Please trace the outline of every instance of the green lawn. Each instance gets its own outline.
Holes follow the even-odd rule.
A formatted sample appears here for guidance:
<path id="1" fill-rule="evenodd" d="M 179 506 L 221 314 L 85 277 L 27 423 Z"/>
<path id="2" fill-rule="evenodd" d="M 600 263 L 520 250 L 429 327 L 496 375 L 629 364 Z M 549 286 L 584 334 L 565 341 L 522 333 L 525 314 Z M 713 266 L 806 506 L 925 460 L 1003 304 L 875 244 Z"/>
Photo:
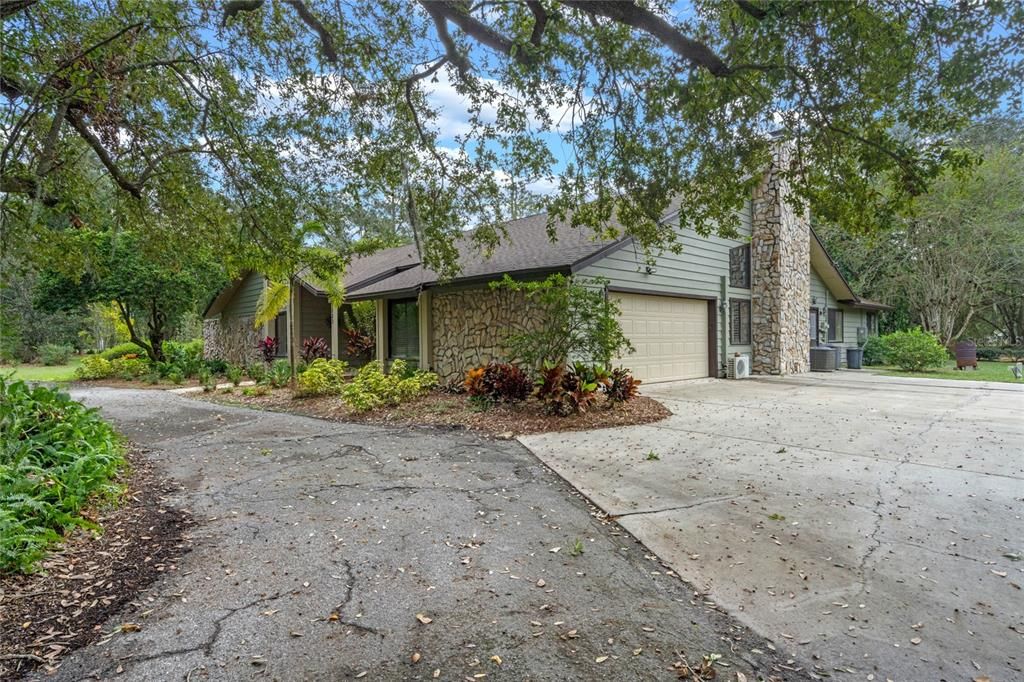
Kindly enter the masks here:
<path id="1" fill-rule="evenodd" d="M 978 370 L 974 371 L 967 369 L 960 371 L 956 370 L 956 362 L 951 360 L 943 368 L 930 370 L 923 372 L 909 372 L 887 366 L 869 368 L 890 376 L 943 379 L 1000 382 L 1016 383 L 1024 385 L 1024 381 L 1017 381 L 1009 369 L 1012 363 L 1002 362 L 978 361 Z"/>
<path id="2" fill-rule="evenodd" d="M 13 379 L 19 379 L 27 381 L 46 381 L 65 382 L 73 379 L 75 370 L 82 360 L 77 357 L 72 357 L 68 364 L 51 366 L 31 364 L 13 365 L 0 365 L 0 374 L 5 375 L 13 372 Z"/>

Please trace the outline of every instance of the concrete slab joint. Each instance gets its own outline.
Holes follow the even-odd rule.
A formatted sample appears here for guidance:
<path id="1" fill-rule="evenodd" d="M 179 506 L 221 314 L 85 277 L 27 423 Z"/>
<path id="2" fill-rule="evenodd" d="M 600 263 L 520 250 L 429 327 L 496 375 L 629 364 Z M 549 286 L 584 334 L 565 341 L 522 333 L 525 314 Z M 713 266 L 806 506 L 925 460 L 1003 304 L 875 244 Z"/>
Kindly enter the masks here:
<path id="1" fill-rule="evenodd" d="M 755 374 L 790 374 L 807 372 L 809 368 L 808 312 L 810 304 L 810 248 L 809 211 L 805 208 L 799 211 L 790 204 L 792 189 L 786 174 L 792 170 L 794 162 L 792 145 L 779 145 L 772 164 L 754 193 L 751 247 L 751 275 L 753 370 Z"/>

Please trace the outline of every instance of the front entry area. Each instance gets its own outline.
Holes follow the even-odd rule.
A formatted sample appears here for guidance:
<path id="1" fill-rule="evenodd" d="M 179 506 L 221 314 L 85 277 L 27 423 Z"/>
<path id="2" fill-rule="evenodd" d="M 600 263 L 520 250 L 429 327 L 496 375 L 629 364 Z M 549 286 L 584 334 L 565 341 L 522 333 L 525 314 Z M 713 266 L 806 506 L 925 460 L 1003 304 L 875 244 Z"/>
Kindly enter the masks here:
<path id="1" fill-rule="evenodd" d="M 647 383 L 707 377 L 709 373 L 709 306 L 707 300 L 634 293 L 611 293 L 611 298 L 619 303 L 621 311 L 620 321 L 623 331 L 634 347 L 635 353 L 615 360 L 613 364 L 621 364 L 630 368 L 636 377 Z"/>

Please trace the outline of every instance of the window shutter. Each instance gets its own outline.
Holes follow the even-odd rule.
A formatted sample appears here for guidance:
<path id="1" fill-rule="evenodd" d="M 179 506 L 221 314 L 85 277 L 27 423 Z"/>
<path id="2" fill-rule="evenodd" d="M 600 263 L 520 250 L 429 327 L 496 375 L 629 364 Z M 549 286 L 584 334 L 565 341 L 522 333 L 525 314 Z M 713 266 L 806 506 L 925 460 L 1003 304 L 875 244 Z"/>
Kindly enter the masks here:
<path id="1" fill-rule="evenodd" d="M 750 288 L 750 245 L 742 245 L 730 249 L 729 255 L 730 277 L 730 285 L 739 288 Z"/>
<path id="2" fill-rule="evenodd" d="M 750 301 L 739 299 L 730 299 L 730 343 L 734 345 L 747 345 L 751 343 L 751 305 Z"/>
<path id="3" fill-rule="evenodd" d="M 730 300 L 730 343 L 736 345 L 741 343 L 740 339 L 742 332 L 741 328 L 742 324 L 741 322 L 742 314 L 738 300 Z"/>

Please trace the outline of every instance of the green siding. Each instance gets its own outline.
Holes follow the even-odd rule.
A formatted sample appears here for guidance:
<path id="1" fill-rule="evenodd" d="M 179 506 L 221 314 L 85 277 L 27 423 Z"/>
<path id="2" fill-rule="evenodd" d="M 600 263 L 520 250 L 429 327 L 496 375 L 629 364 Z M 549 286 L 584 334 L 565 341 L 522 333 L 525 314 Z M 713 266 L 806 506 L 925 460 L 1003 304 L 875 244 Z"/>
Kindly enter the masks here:
<path id="1" fill-rule="evenodd" d="M 827 309 L 836 308 L 843 311 L 843 325 L 842 336 L 835 341 L 827 341 L 824 337 L 820 342 L 832 345 L 840 345 L 845 348 L 858 347 L 857 338 L 857 327 L 867 327 L 867 320 L 866 311 L 838 303 L 834 295 L 829 291 L 816 271 L 812 267 L 811 274 L 811 292 L 812 300 L 816 301 L 815 306 L 826 311 L 822 313 L 823 319 L 827 319 Z M 842 359 L 845 364 L 845 355 Z"/>
<path id="2" fill-rule="evenodd" d="M 232 298 L 225 306 L 222 312 L 224 318 L 254 317 L 258 301 L 262 293 L 264 285 L 264 277 L 256 273 L 249 273 L 244 279 Z"/>
<path id="3" fill-rule="evenodd" d="M 729 252 L 731 248 L 748 243 L 751 232 L 751 207 L 749 203 L 741 214 L 740 236 L 736 239 L 728 239 L 717 236 L 702 237 L 690 228 L 683 228 L 680 235 L 681 253 L 666 252 L 656 258 L 653 272 L 647 273 L 643 254 L 629 244 L 578 272 L 581 277 L 603 277 L 608 279 L 612 287 L 622 287 L 645 291 L 721 299 L 721 278 L 729 275 Z M 750 289 L 728 287 L 726 298 L 750 300 Z M 734 352 L 751 353 L 751 345 L 729 345 L 726 352 L 731 356 Z M 726 325 L 722 321 L 723 313 L 720 308 L 718 314 L 719 337 L 716 350 L 720 349 Z M 724 316 L 729 314 L 727 301 Z"/>
<path id="4" fill-rule="evenodd" d="M 311 293 L 303 287 L 300 294 L 300 335 L 301 339 L 313 337 L 323 337 L 330 345 L 331 337 L 331 329 L 330 325 L 331 309 L 328 299 Z"/>

